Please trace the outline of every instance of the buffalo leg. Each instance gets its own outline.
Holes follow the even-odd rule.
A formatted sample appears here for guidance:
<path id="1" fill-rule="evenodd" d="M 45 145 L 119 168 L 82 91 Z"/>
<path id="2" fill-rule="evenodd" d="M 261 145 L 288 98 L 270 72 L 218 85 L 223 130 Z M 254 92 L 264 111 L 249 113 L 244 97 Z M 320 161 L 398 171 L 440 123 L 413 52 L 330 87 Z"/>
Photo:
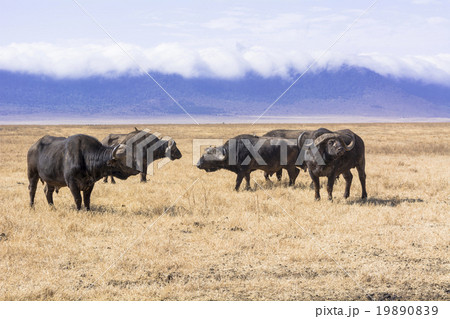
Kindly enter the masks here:
<path id="1" fill-rule="evenodd" d="M 278 181 L 281 181 L 282 177 L 282 169 L 280 169 L 280 170 L 276 172 L 276 176 Z"/>
<path id="2" fill-rule="evenodd" d="M 244 178 L 245 174 L 244 172 L 241 172 L 237 173 L 237 174 L 235 190 L 238 191 L 242 182 L 243 178 Z"/>
<path id="3" fill-rule="evenodd" d="M 104 177 L 103 181 L 104 183 L 108 183 L 108 175 Z"/>
<path id="4" fill-rule="evenodd" d="M 319 177 L 314 175 L 310 170 L 309 172 L 310 176 L 314 185 L 315 193 L 315 200 L 320 200 L 320 184 Z"/>
<path id="5" fill-rule="evenodd" d="M 142 160 L 143 160 L 142 165 L 143 165 L 143 169 L 140 175 L 140 182 L 142 183 L 146 183 L 147 181 L 147 173 L 148 165 L 151 164 L 153 165 L 152 161 L 152 157 L 150 162 L 149 159 L 148 161 L 147 154 L 145 153 Z"/>
<path id="6" fill-rule="evenodd" d="M 328 175 L 327 188 L 328 198 L 331 202 L 333 198 L 332 196 L 333 188 L 336 178 L 337 177 L 333 174 L 329 176 Z"/>
<path id="7" fill-rule="evenodd" d="M 46 196 L 47 201 L 50 206 L 52 206 L 54 205 L 53 200 L 53 193 L 55 189 L 55 187 L 47 184 L 44 187 L 44 192 Z"/>
<path id="8" fill-rule="evenodd" d="M 146 177 L 147 175 L 147 167 L 144 167 L 143 171 L 140 174 L 140 182 L 142 183 L 146 183 L 147 181 Z"/>
<path id="9" fill-rule="evenodd" d="M 289 186 L 290 186 L 294 185 L 297 177 L 299 173 L 299 169 L 295 167 L 291 167 L 286 170 L 288 170 L 289 180 Z M 278 173 L 282 170 L 276 172 L 278 177 Z"/>
<path id="10" fill-rule="evenodd" d="M 35 195 L 39 178 L 38 174 L 37 173 L 35 174 L 29 174 L 28 179 L 29 177 L 29 187 L 28 185 L 30 200 L 30 207 L 33 207 L 34 203 Z"/>
<path id="11" fill-rule="evenodd" d="M 366 185 L 366 176 L 365 172 L 364 165 L 362 166 L 357 166 L 357 169 L 361 185 L 362 189 L 362 199 L 366 199 L 367 198 Z"/>
<path id="12" fill-rule="evenodd" d="M 92 191 L 94 187 L 94 184 L 87 189 L 83 191 L 83 200 L 85 208 L 89 211 L 90 209 L 90 199 Z"/>
<path id="13" fill-rule="evenodd" d="M 115 184 L 116 183 L 114 178 L 112 174 L 110 177 L 111 177 L 111 184 Z"/>
<path id="14" fill-rule="evenodd" d="M 246 190 L 250 190 L 251 189 L 250 184 L 250 172 L 246 174 L 245 173 L 246 186 Z"/>
<path id="15" fill-rule="evenodd" d="M 266 181 L 266 182 L 270 182 L 269 173 L 265 172 L 264 173 L 264 177 Z"/>
<path id="16" fill-rule="evenodd" d="M 78 211 L 79 209 L 80 211 L 81 207 L 82 199 L 79 187 L 74 183 L 73 182 L 68 185 L 68 186 L 74 198 L 75 203 Z"/>
<path id="17" fill-rule="evenodd" d="M 344 194 L 344 198 L 348 198 L 350 194 L 350 190 L 353 177 L 352 173 L 348 170 L 342 174 L 346 182 L 345 190 Z"/>

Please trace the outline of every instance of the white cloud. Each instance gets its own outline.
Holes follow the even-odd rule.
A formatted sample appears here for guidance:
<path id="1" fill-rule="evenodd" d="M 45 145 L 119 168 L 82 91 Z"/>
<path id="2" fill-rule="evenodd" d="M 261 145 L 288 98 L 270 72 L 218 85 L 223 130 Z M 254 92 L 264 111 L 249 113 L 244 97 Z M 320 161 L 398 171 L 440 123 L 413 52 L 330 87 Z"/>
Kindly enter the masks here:
<path id="1" fill-rule="evenodd" d="M 210 76 L 224 78 L 232 78 L 244 76 L 248 69 L 248 66 L 245 62 L 241 55 L 234 51 L 226 51 L 216 48 L 206 48 L 199 51 L 201 58 L 201 63 L 205 65 L 207 69 L 205 75 Z"/>
<path id="2" fill-rule="evenodd" d="M 247 72 L 253 72 L 264 77 L 277 76 L 288 77 L 292 70 L 300 73 L 314 61 L 311 55 L 293 50 L 272 49 L 260 46 L 238 46 L 232 50 L 219 47 L 210 47 L 194 49 L 175 43 L 165 43 L 152 48 L 142 48 L 134 45 L 122 43 L 121 45 L 146 71 L 170 74 L 179 74 L 185 77 L 203 77 L 236 78 L 244 76 Z M 136 74 L 141 72 L 135 62 L 131 59 L 116 45 L 94 45 L 60 46 L 41 42 L 39 43 L 16 43 L 6 46 L 0 47 L 0 69 L 5 70 L 49 75 L 55 77 L 84 77 L 96 75 L 112 76 L 129 73 Z M 370 69 L 380 74 L 398 77 L 405 77 L 448 85 L 450 78 L 450 54 L 390 56 L 378 53 L 350 54 L 328 52 L 313 68 L 312 71 L 322 69 L 336 69 L 343 65 L 363 67 Z"/>
<path id="3" fill-rule="evenodd" d="M 148 49 L 139 49 L 140 59 L 138 62 L 140 66 L 149 71 L 156 71 L 168 74 L 179 74 L 185 77 L 194 77 L 199 76 L 201 71 L 200 64 L 201 59 L 200 58 L 199 53 L 194 50 L 185 48 L 175 43 L 164 43 L 166 44 L 161 44 L 154 48 Z"/>
<path id="4" fill-rule="evenodd" d="M 81 77 L 95 75 L 120 74 L 126 72 L 133 72 L 136 68 L 133 62 L 115 45 L 104 46 L 102 45 L 88 45 L 73 47 L 65 47 L 57 46 L 52 44 L 39 42 L 40 43 L 14 43 L 0 48 L 0 69 L 7 70 L 49 75 L 57 77 Z M 129 52 L 133 52 L 133 46 L 123 44 Z"/>

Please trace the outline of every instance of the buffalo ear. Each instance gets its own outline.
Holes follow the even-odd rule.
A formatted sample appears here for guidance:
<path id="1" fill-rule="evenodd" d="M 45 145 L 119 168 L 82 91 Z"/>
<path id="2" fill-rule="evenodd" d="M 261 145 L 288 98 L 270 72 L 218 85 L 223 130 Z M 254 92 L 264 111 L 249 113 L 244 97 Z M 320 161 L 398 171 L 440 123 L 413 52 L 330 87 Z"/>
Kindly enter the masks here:
<path id="1" fill-rule="evenodd" d="M 226 159 L 227 153 L 226 149 L 223 147 L 213 149 L 215 150 L 214 158 L 215 156 L 216 160 L 218 160 L 222 161 Z"/>

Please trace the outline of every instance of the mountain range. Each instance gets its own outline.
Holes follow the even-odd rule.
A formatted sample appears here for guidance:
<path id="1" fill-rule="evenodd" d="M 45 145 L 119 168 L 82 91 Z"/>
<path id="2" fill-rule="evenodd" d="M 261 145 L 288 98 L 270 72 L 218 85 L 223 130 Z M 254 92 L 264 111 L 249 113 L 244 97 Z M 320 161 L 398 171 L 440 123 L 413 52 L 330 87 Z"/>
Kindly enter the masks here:
<path id="1" fill-rule="evenodd" d="M 144 117 L 167 117 L 184 114 L 183 110 L 147 75 L 102 76 L 82 78 L 56 78 L 44 75 L 0 71 L 0 117 L 5 119 L 12 118 L 67 117 L 71 116 L 101 118 Z M 271 107 L 266 116 L 337 116 L 346 117 L 354 116 L 394 118 L 450 118 L 450 86 L 431 84 L 416 80 L 384 76 L 367 69 L 345 66 L 333 71 L 327 70 L 306 73 Z M 151 76 L 192 115 L 218 117 L 260 116 L 291 84 L 299 76 L 293 71 L 290 78 L 273 77 L 265 78 L 255 74 L 248 74 L 244 77 L 235 79 L 199 78 L 184 78 L 180 75 L 155 73 Z"/>

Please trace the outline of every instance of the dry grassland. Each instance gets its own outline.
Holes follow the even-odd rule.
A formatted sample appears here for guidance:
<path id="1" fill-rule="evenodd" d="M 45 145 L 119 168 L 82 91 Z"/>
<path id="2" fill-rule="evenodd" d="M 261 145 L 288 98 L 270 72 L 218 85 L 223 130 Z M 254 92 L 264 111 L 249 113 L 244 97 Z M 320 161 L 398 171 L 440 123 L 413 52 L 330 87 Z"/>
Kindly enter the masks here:
<path id="1" fill-rule="evenodd" d="M 26 153 L 30 145 L 45 134 L 61 136 L 83 133 L 102 138 L 111 132 L 128 133 L 134 126 L 1 126 L 0 134 L 0 300 L 337 300 L 449 300 L 450 124 L 439 124 L 373 124 L 323 125 L 330 129 L 351 128 L 365 140 L 366 148 L 368 202 L 360 202 L 360 186 L 355 170 L 350 199 L 343 200 L 344 184 L 342 177 L 335 187 L 335 202 L 328 202 L 322 188 L 322 201 L 315 203 L 309 176 L 301 172 L 294 187 L 287 187 L 286 173 L 281 183 L 265 184 L 262 171 L 252 173 L 252 191 L 234 192 L 235 174 L 225 171 L 207 173 L 192 166 L 192 138 L 229 138 L 242 133 L 262 134 L 274 128 L 315 129 L 322 125 L 148 125 L 144 127 L 174 137 L 184 157 L 156 171 L 147 184 L 141 184 L 137 175 L 114 185 L 98 182 L 94 189 L 91 203 L 92 211 L 76 211 L 73 199 L 67 187 L 54 196 L 56 208 L 52 209 L 46 204 L 42 184 L 38 186 L 35 209 L 29 209 L 26 170 Z M 257 186 L 253 178 L 264 188 Z"/>

